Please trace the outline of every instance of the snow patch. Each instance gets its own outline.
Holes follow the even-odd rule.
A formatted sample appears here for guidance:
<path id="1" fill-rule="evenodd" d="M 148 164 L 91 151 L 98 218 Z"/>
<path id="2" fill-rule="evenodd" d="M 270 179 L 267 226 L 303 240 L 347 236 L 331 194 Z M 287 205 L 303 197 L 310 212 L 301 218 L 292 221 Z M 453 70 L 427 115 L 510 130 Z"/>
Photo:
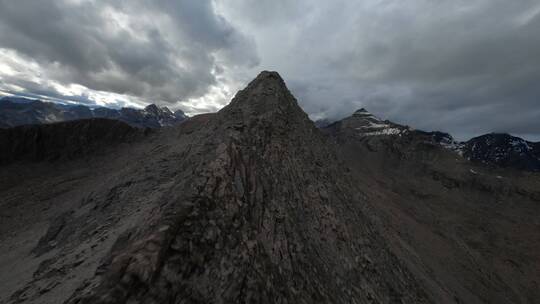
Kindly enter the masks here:
<path id="1" fill-rule="evenodd" d="M 377 131 L 369 132 L 361 134 L 364 136 L 371 136 L 390 135 L 401 135 L 403 131 L 403 130 L 396 128 L 388 128 Z"/>
<path id="2" fill-rule="evenodd" d="M 369 121 L 368 120 L 368 125 L 357 128 L 358 129 L 378 128 L 387 128 L 392 127 L 388 124 L 382 123 L 377 123 Z"/>
<path id="3" fill-rule="evenodd" d="M 382 121 L 381 119 L 374 115 L 364 110 L 360 110 L 353 113 L 353 116 L 364 118 L 364 119 L 368 119 L 378 121 Z"/>
<path id="4" fill-rule="evenodd" d="M 521 139 L 514 139 L 510 141 L 510 145 L 512 145 L 515 151 L 521 151 L 521 148 L 524 148 L 530 151 L 531 149 L 532 151 L 532 147 L 530 147 L 526 141 Z"/>

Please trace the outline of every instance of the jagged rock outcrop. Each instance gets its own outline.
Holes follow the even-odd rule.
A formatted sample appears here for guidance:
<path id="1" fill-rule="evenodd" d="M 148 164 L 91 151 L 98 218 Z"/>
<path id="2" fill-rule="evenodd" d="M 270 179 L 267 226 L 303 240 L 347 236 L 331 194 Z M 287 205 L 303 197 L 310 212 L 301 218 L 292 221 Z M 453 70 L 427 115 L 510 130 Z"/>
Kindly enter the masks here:
<path id="1" fill-rule="evenodd" d="M 410 303 L 533 303 L 538 297 L 538 221 L 539 180 L 532 175 L 509 175 L 475 166 L 437 143 L 432 134 L 425 134 L 384 121 L 360 111 L 351 119 L 320 130 L 309 120 L 276 72 L 263 72 L 218 113 L 195 116 L 174 127 L 157 130 L 127 144 L 114 145 L 101 154 L 60 162 L 9 162 L 0 171 L 0 282 L 0 303 Z M 380 134 L 387 127 L 400 129 L 400 134 Z"/>
<path id="2" fill-rule="evenodd" d="M 84 191 L 69 195 L 72 201 L 57 215 L 32 251 L 42 261 L 29 282 L 22 284 L 10 297 L 11 302 L 72 303 L 317 303 L 420 303 L 429 301 L 422 287 L 389 249 L 383 236 L 377 232 L 363 209 L 365 202 L 358 187 L 350 180 L 337 159 L 333 146 L 303 112 L 276 72 L 263 72 L 233 99 L 229 105 L 216 114 L 194 117 L 174 129 L 164 130 L 134 144 L 125 155 L 122 149 L 114 152 L 129 159 L 128 166 L 121 159 L 119 164 L 102 163 L 99 181 L 92 177 L 84 181 Z"/>
<path id="3" fill-rule="evenodd" d="M 366 302 L 370 299 L 381 302 L 400 300 L 411 302 L 426 300 L 421 289 L 385 246 L 383 239 L 371 230 L 369 221 L 356 205 L 360 203 L 351 184 L 341 176 L 342 171 L 334 162 L 324 165 L 325 161 L 335 158 L 331 149 L 327 149 L 323 138 L 300 108 L 277 73 L 263 72 L 233 99 L 231 104 L 218 113 L 196 137 L 204 151 L 191 151 L 185 157 L 197 160 L 191 169 L 193 181 L 176 180 L 169 202 L 163 202 L 162 213 L 145 229 L 135 232 L 123 248 L 114 253 L 109 270 L 97 288 L 90 291 L 90 296 L 83 298 L 83 303 L 166 302 L 255 302 L 259 303 L 312 302 Z"/>

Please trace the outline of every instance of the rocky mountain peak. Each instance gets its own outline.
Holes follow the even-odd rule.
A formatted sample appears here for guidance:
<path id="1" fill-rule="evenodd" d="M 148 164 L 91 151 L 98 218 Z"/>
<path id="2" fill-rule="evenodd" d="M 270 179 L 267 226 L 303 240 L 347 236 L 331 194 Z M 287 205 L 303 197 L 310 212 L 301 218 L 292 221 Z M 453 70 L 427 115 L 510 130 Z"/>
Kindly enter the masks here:
<path id="1" fill-rule="evenodd" d="M 164 106 L 165 107 L 161 107 L 160 110 L 167 115 L 174 115 L 174 114 L 168 107 Z"/>
<path id="2" fill-rule="evenodd" d="M 277 106 L 288 105 L 292 103 L 296 104 L 296 101 L 289 91 L 284 81 L 277 72 L 273 72 L 263 71 L 252 81 L 248 85 L 245 89 L 239 91 L 235 97 L 231 102 L 229 106 L 233 107 L 236 106 L 250 107 L 255 108 L 260 107 L 265 108 L 269 106 Z"/>
<path id="3" fill-rule="evenodd" d="M 246 88 L 238 92 L 229 105 L 220 111 L 221 115 L 226 115 L 228 120 L 236 120 L 240 119 L 244 121 L 265 120 L 271 121 L 275 119 L 280 120 L 286 120 L 288 125 L 293 125 L 297 122 L 313 125 L 306 114 L 300 107 L 295 98 L 288 89 L 284 81 L 277 72 L 262 71 L 254 80 L 250 82 Z"/>
<path id="4" fill-rule="evenodd" d="M 500 133 L 491 133 L 481 136 L 475 137 L 464 143 L 463 144 L 464 155 L 467 159 L 478 162 L 491 165 L 496 165 L 502 167 L 511 167 L 522 170 L 535 171 L 540 171 L 540 152 L 535 148 L 536 144 L 508 134 Z"/>
<path id="5" fill-rule="evenodd" d="M 352 114 L 352 118 L 357 119 L 370 121 L 374 122 L 378 122 L 383 121 L 383 120 L 376 116 L 371 113 L 364 108 L 362 108 L 356 111 Z"/>
<path id="6" fill-rule="evenodd" d="M 249 83 L 246 89 L 252 89 L 255 87 L 259 86 L 263 86 L 266 88 L 272 86 L 276 88 L 286 88 L 286 85 L 284 81 L 277 71 L 263 71 L 258 74 L 258 76 Z"/>
<path id="7" fill-rule="evenodd" d="M 381 136 L 398 135 L 400 136 L 408 131 L 408 127 L 393 123 L 387 120 L 383 120 L 372 114 L 364 108 L 361 108 L 353 113 L 352 115 L 342 120 L 338 127 L 344 131 L 351 133 L 355 136 L 363 137 L 370 136 Z"/>
<path id="8" fill-rule="evenodd" d="M 166 106 L 160 107 L 155 104 L 150 104 L 144 108 L 144 110 L 152 115 L 157 116 L 172 116 L 174 113 L 167 107 Z"/>
<path id="9" fill-rule="evenodd" d="M 362 108 L 360 109 L 356 111 L 355 111 L 353 115 L 373 115 L 364 108 Z"/>
<path id="10" fill-rule="evenodd" d="M 205 303 L 521 303 L 540 298 L 537 275 L 538 248 L 539 178 L 504 172 L 500 177 L 425 142 L 431 138 L 452 141 L 448 135 L 424 133 L 370 115 L 354 114 L 319 131 L 307 117 L 276 72 L 263 72 L 217 114 L 198 115 L 170 130 L 153 131 L 136 129 L 113 119 L 85 120 L 0 130 L 0 160 L 7 160 L 0 171 L 1 216 L 0 227 L 0 303 L 86 304 Z M 122 118 L 138 124 L 165 125 L 168 121 L 165 116 L 156 117 L 146 110 L 124 109 L 118 112 Z"/>
<path id="11" fill-rule="evenodd" d="M 160 111 L 160 110 L 157 105 L 153 104 L 151 104 L 147 106 L 143 109 L 146 111 L 150 113 L 155 114 L 157 115 Z"/>

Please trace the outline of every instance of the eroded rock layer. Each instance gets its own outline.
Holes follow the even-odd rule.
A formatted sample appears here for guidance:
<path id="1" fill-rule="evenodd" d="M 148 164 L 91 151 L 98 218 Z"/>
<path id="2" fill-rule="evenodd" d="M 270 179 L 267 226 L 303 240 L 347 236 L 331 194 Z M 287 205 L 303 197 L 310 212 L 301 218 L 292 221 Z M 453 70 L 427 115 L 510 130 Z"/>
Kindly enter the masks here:
<path id="1" fill-rule="evenodd" d="M 31 282 L 24 285 L 10 299 L 15 302 L 47 302 L 47 298 L 75 303 L 323 303 L 360 303 L 427 302 L 425 293 L 408 271 L 390 251 L 362 209 L 363 197 L 336 158 L 334 147 L 300 108 L 277 73 L 263 72 L 233 99 L 231 104 L 216 114 L 192 118 L 175 129 L 167 130 L 151 136 L 129 150 L 130 165 L 118 165 L 123 170 L 107 169 L 114 176 L 105 183 L 89 183 L 75 210 L 59 213 L 33 251 L 36 255 L 48 257 L 40 265 Z M 41 282 L 55 282 L 59 285 L 43 291 Z M 65 276 L 77 275 L 66 288 Z M 84 257 L 91 257 L 97 262 L 89 266 Z M 79 267 L 86 267 L 85 275 L 76 274 Z M 64 280 L 53 272 L 62 268 Z"/>

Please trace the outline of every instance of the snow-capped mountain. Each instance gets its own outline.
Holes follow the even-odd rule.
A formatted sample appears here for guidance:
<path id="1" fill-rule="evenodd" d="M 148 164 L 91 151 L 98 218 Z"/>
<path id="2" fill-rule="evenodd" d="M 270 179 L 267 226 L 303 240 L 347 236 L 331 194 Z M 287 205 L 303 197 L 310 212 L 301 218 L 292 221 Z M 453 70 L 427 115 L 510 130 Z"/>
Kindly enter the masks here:
<path id="1" fill-rule="evenodd" d="M 362 109 L 356 111 L 352 116 L 351 123 L 356 124 L 355 128 L 360 136 L 368 136 L 401 135 L 411 130 L 407 127 L 405 127 L 391 122 L 387 120 L 383 120 L 370 113 L 366 109 L 362 108 Z"/>
<path id="2" fill-rule="evenodd" d="M 454 139 L 450 134 L 438 131 L 428 132 L 417 130 L 379 118 L 362 108 L 343 120 L 331 124 L 323 128 L 332 133 L 341 132 L 345 132 L 350 136 L 356 136 L 360 138 L 366 138 L 374 136 L 380 136 L 389 137 L 393 136 L 402 137 L 414 137 L 430 143 L 438 145 L 444 148 L 455 152 L 468 160 L 475 162 L 502 167 L 508 167 L 520 170 L 531 171 L 540 171 L 540 143 L 529 142 L 521 138 L 505 134 L 492 133 L 473 138 L 467 141 L 461 142 Z"/>
<path id="3" fill-rule="evenodd" d="M 324 128 L 333 132 L 347 132 L 351 136 L 363 137 L 382 136 L 402 136 L 407 134 L 413 130 L 407 126 L 400 125 L 387 120 L 383 120 L 369 112 L 365 109 L 361 108 L 348 117 L 347 117 L 342 120 L 329 125 Z"/>
<path id="4" fill-rule="evenodd" d="M 540 143 L 536 143 L 530 142 L 518 137 L 512 136 L 508 134 L 492 133 L 470 139 L 462 144 L 463 156 L 470 160 L 503 167 L 510 167 L 532 171 L 540 171 Z"/>
<path id="5" fill-rule="evenodd" d="M 21 98 L 6 97 L 0 100 L 0 127 L 6 128 L 21 125 L 50 123 L 82 119 L 95 118 L 104 118 L 120 120 L 136 127 L 143 127 L 156 128 L 170 126 L 177 124 L 185 120 L 188 117 L 180 110 L 173 112 L 166 107 L 159 107 L 154 104 L 152 104 L 143 109 L 126 108 L 116 109 L 103 107 L 93 108 L 81 105 L 67 105 L 37 100 L 32 100 Z"/>

